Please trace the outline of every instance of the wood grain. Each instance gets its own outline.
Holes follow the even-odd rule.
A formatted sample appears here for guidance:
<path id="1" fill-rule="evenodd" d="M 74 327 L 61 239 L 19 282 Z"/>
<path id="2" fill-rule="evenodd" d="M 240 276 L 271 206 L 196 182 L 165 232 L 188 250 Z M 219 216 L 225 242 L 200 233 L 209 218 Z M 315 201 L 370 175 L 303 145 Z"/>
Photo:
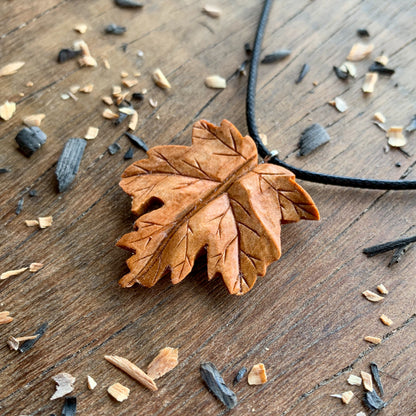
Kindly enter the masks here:
<path id="1" fill-rule="evenodd" d="M 199 376 L 199 363 L 210 360 L 216 364 L 228 384 L 241 367 L 264 362 L 270 380 L 262 386 L 249 386 L 244 380 L 234 388 L 240 404 L 229 413 L 237 415 L 353 415 L 362 409 L 360 389 L 346 383 L 349 374 L 367 370 L 371 360 L 381 367 L 387 405 L 385 415 L 414 414 L 416 293 L 414 248 L 410 248 L 399 264 L 387 268 L 391 252 L 367 259 L 360 251 L 365 247 L 416 233 L 415 193 L 351 190 L 301 182 L 321 210 L 321 222 L 304 222 L 282 226 L 282 258 L 270 266 L 267 273 L 243 298 L 230 296 L 218 278 L 208 283 L 204 259 L 200 259 L 189 277 L 175 287 L 165 278 L 152 288 L 121 289 L 116 282 L 128 271 L 125 262 L 129 255 L 114 245 L 120 237 L 130 231 L 135 218 L 130 212 L 130 201 L 118 185 L 122 173 L 130 163 L 121 157 L 130 145 L 126 137 L 120 137 L 126 126 L 115 126 L 100 116 L 105 107 L 99 98 L 121 83 L 120 71 L 143 73 L 135 90 L 148 89 L 145 101 L 136 105 L 140 118 L 136 133 L 150 146 L 171 144 L 190 145 L 192 124 L 203 117 L 217 124 L 225 117 L 246 135 L 244 112 L 246 80 L 234 72 L 245 58 L 243 43 L 252 42 L 261 5 L 243 0 L 221 2 L 222 15 L 217 20 L 200 13 L 203 3 L 191 0 L 148 2 L 142 10 L 119 9 L 112 0 L 23 2 L 4 0 L 1 4 L 0 66 L 17 60 L 27 63 L 17 74 L 0 78 L 1 102 L 12 99 L 18 104 L 14 118 L 0 124 L 0 165 L 13 171 L 1 175 L 0 210 L 0 272 L 40 262 L 46 266 L 35 274 L 27 272 L 0 282 L 0 310 L 10 310 L 14 322 L 0 326 L 0 413 L 6 416 L 60 414 L 62 401 L 49 401 L 55 389 L 51 377 L 64 370 L 76 377 L 75 390 L 79 415 L 128 415 L 140 413 L 148 415 L 225 415 L 225 409 L 207 392 Z M 380 110 L 387 118 L 387 125 L 407 125 L 414 113 L 415 85 L 415 54 L 414 19 L 416 2 L 336 1 L 323 3 L 303 0 L 289 5 L 276 0 L 266 32 L 264 54 L 283 48 L 293 49 L 290 57 L 281 63 L 260 66 L 257 101 L 259 131 L 268 135 L 269 149 L 278 149 L 282 158 L 297 166 L 329 173 L 389 179 L 416 179 L 416 141 L 412 135 L 406 148 L 410 158 L 398 151 L 384 152 L 385 136 L 372 122 L 373 113 Z M 368 28 L 377 55 L 384 50 L 397 74 L 390 78 L 380 77 L 372 96 L 363 96 L 360 90 L 370 59 L 357 63 L 358 77 L 345 83 L 334 77 L 332 66 L 341 64 L 355 41 L 358 27 Z M 158 392 L 148 391 L 105 361 L 104 355 L 121 355 L 144 369 L 165 346 L 179 348 L 179 366 L 158 380 Z M 89 141 L 76 179 L 67 193 L 58 195 L 54 169 L 67 138 L 84 136 L 89 126 L 100 127 L 97 139 Z M 29 159 L 18 152 L 14 137 L 22 126 L 22 118 L 33 113 L 46 113 L 41 127 L 49 137 L 45 145 Z M 316 121 L 325 126 L 332 140 L 306 158 L 296 157 L 296 145 L 301 131 Z M 80 68 L 76 62 L 56 63 L 57 52 L 82 37 L 99 63 L 97 68 Z M 8 350 L 7 336 L 31 335 L 44 322 L 50 323 L 46 334 L 26 354 Z M 92 94 L 78 95 L 78 102 L 59 98 L 71 85 L 95 84 Z M 131 389 L 129 400 L 117 404 L 105 391 L 117 381 Z M 381 303 L 373 304 L 360 295 L 366 289 L 374 290 L 381 282 L 391 291 Z M 204 77 L 217 74 L 227 78 L 227 88 L 218 92 L 204 87 Z M 53 214 L 53 226 L 43 230 L 26 227 L 24 220 Z M 150 75 L 159 66 L 173 87 L 167 92 L 155 86 Z M 104 26 L 113 22 L 128 27 L 122 37 L 104 35 Z M 356 397 L 347 406 L 328 395 L 352 389 Z M 327 102 L 340 95 L 349 105 L 349 111 L 340 114 Z M 312 69 L 298 86 L 294 83 L 305 61 Z M 123 150 L 111 157 L 106 148 L 117 140 Z M 376 347 L 362 340 L 367 334 L 383 338 Z M 76 23 L 86 23 L 89 29 L 83 36 L 72 30 Z M 390 328 L 383 325 L 378 317 L 384 313 L 395 322 Z M 94 391 L 87 390 L 87 374 L 99 383 Z M 18 202 L 24 196 L 22 214 L 14 214 Z M 158 108 L 150 107 L 147 98 L 158 100 Z M 29 189 L 37 189 L 38 197 L 28 197 Z M 145 156 L 141 150 L 135 149 L 135 160 Z M 136 52 L 145 52 L 141 66 Z M 104 68 L 103 59 L 108 58 L 112 68 Z"/>

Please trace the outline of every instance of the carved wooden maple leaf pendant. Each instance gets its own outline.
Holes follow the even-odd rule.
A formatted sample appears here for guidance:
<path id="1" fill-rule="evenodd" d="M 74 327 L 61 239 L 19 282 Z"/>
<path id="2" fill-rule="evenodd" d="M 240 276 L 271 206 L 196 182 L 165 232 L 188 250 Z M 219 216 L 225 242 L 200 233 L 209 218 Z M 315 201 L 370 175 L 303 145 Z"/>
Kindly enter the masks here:
<path id="1" fill-rule="evenodd" d="M 268 265 L 278 259 L 281 254 L 280 234 L 281 224 L 298 221 L 302 219 L 319 220 L 319 213 L 310 196 L 295 181 L 294 174 L 284 168 L 271 164 L 259 164 L 255 143 L 249 136 L 243 137 L 229 121 L 224 120 L 219 127 L 203 120 L 194 123 L 192 135 L 192 147 L 171 145 L 153 147 L 147 153 L 149 158 L 134 162 L 123 173 L 120 185 L 125 192 L 132 196 L 132 212 L 139 217 L 135 223 L 135 231 L 124 235 L 116 244 L 135 253 L 127 262 L 130 272 L 120 280 L 121 287 L 130 287 L 136 282 L 150 288 L 164 275 L 169 272 L 173 283 L 179 283 L 191 272 L 195 259 L 205 249 L 207 253 L 208 279 L 221 275 L 230 293 L 242 295 L 252 288 L 258 276 L 264 276 Z M 153 210 L 155 204 L 159 207 Z"/>

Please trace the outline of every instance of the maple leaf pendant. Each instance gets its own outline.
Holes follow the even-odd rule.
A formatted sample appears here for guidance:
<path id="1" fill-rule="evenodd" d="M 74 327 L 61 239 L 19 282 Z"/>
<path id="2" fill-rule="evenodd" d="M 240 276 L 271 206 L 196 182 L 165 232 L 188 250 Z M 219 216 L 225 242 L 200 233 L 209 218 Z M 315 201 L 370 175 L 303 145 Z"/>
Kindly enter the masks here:
<path id="1" fill-rule="evenodd" d="M 171 280 L 175 284 L 183 280 L 191 271 L 197 256 L 205 249 L 207 254 L 208 279 L 221 276 L 230 293 L 240 295 L 244 294 L 252 288 L 258 276 L 264 276 L 268 265 L 281 257 L 280 229 L 283 223 L 297 222 L 301 219 L 319 220 L 319 213 L 311 198 L 303 188 L 297 184 L 293 173 L 279 166 L 267 163 L 259 164 L 255 143 L 249 136 L 243 137 L 233 124 L 226 120 L 218 127 L 202 119 L 194 124 L 192 134 L 192 146 L 169 145 L 153 147 L 147 152 L 148 158 L 136 161 L 124 171 L 120 185 L 124 191 L 132 197 L 132 212 L 139 217 L 134 224 L 135 231 L 126 234 L 118 241 L 117 245 L 134 253 L 127 261 L 130 272 L 119 281 L 121 287 L 129 287 L 137 282 L 146 287 L 151 287 L 164 275 L 170 272 Z"/>

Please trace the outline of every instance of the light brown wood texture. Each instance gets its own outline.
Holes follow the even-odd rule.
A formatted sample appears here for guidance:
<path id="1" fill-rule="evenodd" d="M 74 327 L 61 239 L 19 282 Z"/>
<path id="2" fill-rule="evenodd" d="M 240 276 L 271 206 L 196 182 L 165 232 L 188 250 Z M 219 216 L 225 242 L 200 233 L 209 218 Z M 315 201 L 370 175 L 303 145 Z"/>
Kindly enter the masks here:
<path id="1" fill-rule="evenodd" d="M 142 10 L 118 9 L 111 0 L 22 2 L 17 0 L 0 1 L 0 67 L 16 60 L 27 62 L 16 74 L 0 78 L 0 102 L 16 101 L 17 111 L 9 121 L 0 123 L 0 166 L 13 170 L 0 176 L 0 272 L 26 267 L 34 261 L 45 265 L 38 273 L 27 272 L 0 282 L 1 311 L 9 311 L 14 321 L 0 326 L 0 414 L 7 416 L 60 414 L 63 400 L 49 401 L 55 389 L 52 376 L 65 371 L 77 378 L 75 385 L 79 415 L 125 415 L 140 414 L 157 416 L 226 414 L 225 408 L 208 393 L 199 376 L 199 363 L 213 360 L 229 385 L 240 368 L 264 362 L 269 380 L 262 386 L 248 386 L 246 378 L 234 388 L 240 403 L 228 415 L 354 415 L 363 409 L 360 399 L 363 388 L 346 384 L 347 376 L 369 370 L 369 361 L 375 361 L 383 371 L 387 415 L 409 415 L 415 413 L 416 249 L 411 247 L 399 264 L 387 268 L 391 252 L 368 259 L 361 252 L 362 248 L 416 233 L 416 192 L 391 192 L 345 189 L 298 181 L 312 197 L 321 212 L 321 222 L 304 221 L 282 227 L 282 256 L 244 297 L 230 296 L 219 278 L 208 282 L 204 260 L 198 262 L 188 278 L 176 285 L 163 278 L 153 287 L 120 288 L 117 281 L 128 272 L 125 262 L 131 256 L 114 244 L 131 229 L 136 217 L 130 213 L 131 201 L 118 185 L 122 172 L 132 163 L 122 159 L 130 144 L 122 134 L 128 125 L 114 126 L 100 115 L 106 107 L 100 97 L 111 94 L 113 85 L 121 85 L 120 71 L 143 73 L 131 91 L 149 90 L 143 103 L 135 103 L 140 119 L 135 133 L 150 145 L 191 145 L 192 123 L 203 118 L 218 124 L 226 118 L 246 135 L 244 108 L 246 78 L 234 73 L 245 58 L 243 44 L 253 40 L 261 5 L 257 2 L 242 0 L 217 2 L 223 13 L 216 20 L 201 12 L 204 1 L 148 1 Z M 265 35 L 264 54 L 286 47 L 293 52 L 284 62 L 260 66 L 257 99 L 259 131 L 267 135 L 269 149 L 278 149 L 282 158 L 299 167 L 335 174 L 392 179 L 416 179 L 416 139 L 413 132 L 405 148 L 410 158 L 397 150 L 383 151 L 387 138 L 372 122 L 374 112 L 381 111 L 387 118 L 387 125 L 407 125 L 415 111 L 415 2 L 388 2 L 349 0 L 319 1 L 301 0 L 297 2 L 275 1 Z M 375 47 L 372 58 L 384 51 L 397 74 L 390 78 L 380 76 L 373 93 L 364 96 L 360 90 L 371 58 L 356 63 L 358 78 L 344 83 L 336 78 L 331 67 L 343 63 L 352 45 L 359 40 L 355 32 L 360 26 L 368 29 Z M 179 366 L 158 380 L 158 391 L 152 393 L 104 360 L 104 355 L 119 355 L 144 369 L 166 345 L 179 349 Z M 54 170 L 66 139 L 84 136 L 91 125 L 100 129 L 98 137 L 88 142 L 76 179 L 68 191 L 58 195 Z M 29 160 L 20 153 L 14 140 L 25 116 L 46 113 L 41 127 L 49 137 L 46 143 Z M 325 126 L 332 140 L 305 158 L 296 157 L 296 144 L 301 132 L 315 121 Z M 57 52 L 83 38 L 98 62 L 97 68 L 80 68 L 76 60 L 57 65 Z M 7 337 L 30 335 L 44 322 L 49 322 L 49 329 L 30 351 L 22 354 L 7 348 Z M 105 390 L 117 381 L 130 389 L 130 397 L 122 403 L 113 401 Z M 72 86 L 94 84 L 91 94 L 77 94 L 79 101 L 63 100 L 59 97 Z M 360 293 L 375 289 L 382 282 L 389 291 L 382 302 L 370 303 Z M 215 73 L 227 79 L 226 90 L 207 89 L 203 79 Z M 151 73 L 159 67 L 173 87 L 167 91 L 154 86 Z M 27 227 L 23 221 L 53 215 L 53 224 L 50 228 Z M 104 35 L 104 27 L 113 22 L 128 27 L 124 36 Z M 347 406 L 328 395 L 352 390 L 355 396 Z M 350 108 L 341 114 L 327 103 L 340 95 Z M 312 69 L 298 86 L 294 83 L 305 61 Z M 111 157 L 106 148 L 116 140 L 123 149 Z M 368 344 L 362 339 L 369 335 L 383 338 L 379 345 Z M 88 31 L 82 35 L 72 30 L 77 23 L 87 23 Z M 92 392 L 87 387 L 87 374 L 99 383 Z M 384 313 L 395 322 L 389 328 L 378 317 Z M 24 197 L 23 211 L 16 217 L 16 205 Z M 143 151 L 135 149 L 134 161 L 146 157 Z M 137 49 L 145 52 L 141 66 L 137 54 Z M 37 189 L 38 197 L 28 197 L 29 189 Z M 155 109 L 148 102 L 148 97 L 159 102 Z M 102 59 L 107 58 L 112 68 L 106 70 Z"/>

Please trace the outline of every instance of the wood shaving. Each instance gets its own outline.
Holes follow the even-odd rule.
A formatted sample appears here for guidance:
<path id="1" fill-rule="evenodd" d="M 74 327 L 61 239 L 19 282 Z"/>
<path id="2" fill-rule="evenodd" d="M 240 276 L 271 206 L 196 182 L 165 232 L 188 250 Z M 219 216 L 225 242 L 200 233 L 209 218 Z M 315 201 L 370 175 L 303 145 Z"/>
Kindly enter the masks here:
<path id="1" fill-rule="evenodd" d="M 385 325 L 388 326 L 389 326 L 393 325 L 393 321 L 388 317 L 386 315 L 382 314 L 380 317 L 381 322 Z"/>
<path id="2" fill-rule="evenodd" d="M 147 375 L 154 380 L 161 377 L 170 371 L 178 365 L 178 349 L 174 348 L 167 347 L 160 350 L 159 354 L 155 357 L 149 365 L 147 369 Z"/>
<path id="3" fill-rule="evenodd" d="M 94 87 L 94 85 L 90 83 L 79 89 L 80 92 L 87 93 L 91 93 L 93 91 Z"/>
<path id="4" fill-rule="evenodd" d="M 134 74 L 135 77 L 140 77 L 141 75 L 141 73 L 139 72 L 137 72 L 135 73 Z"/>
<path id="5" fill-rule="evenodd" d="M 128 77 L 129 74 L 127 73 L 129 72 L 123 71 L 120 73 L 121 78 L 125 78 Z"/>
<path id="6" fill-rule="evenodd" d="M 149 99 L 149 104 L 154 108 L 156 108 L 158 106 L 158 102 L 152 98 Z"/>
<path id="7" fill-rule="evenodd" d="M 25 222 L 26 226 L 31 227 L 35 226 L 39 226 L 39 222 L 36 220 L 25 220 Z"/>
<path id="8" fill-rule="evenodd" d="M 97 61 L 92 57 L 90 53 L 89 48 L 85 41 L 81 40 L 82 41 L 78 41 L 74 42 L 74 49 L 77 50 L 81 50 L 83 55 L 78 61 L 81 67 L 82 66 L 97 67 Z"/>
<path id="9" fill-rule="evenodd" d="M 213 5 L 205 5 L 202 9 L 203 13 L 204 13 L 211 17 L 216 18 L 220 17 L 221 13 L 221 9 Z"/>
<path id="10" fill-rule="evenodd" d="M 74 30 L 80 33 L 80 34 L 84 34 L 87 30 L 88 28 L 86 24 L 81 23 L 74 25 Z"/>
<path id="11" fill-rule="evenodd" d="M 363 381 L 363 385 L 365 390 L 369 391 L 373 391 L 372 378 L 372 377 L 369 373 L 362 371 L 361 372 L 361 377 Z"/>
<path id="12" fill-rule="evenodd" d="M 70 97 L 68 93 L 64 93 L 62 94 L 61 95 L 61 99 L 64 100 L 68 100 Z"/>
<path id="13" fill-rule="evenodd" d="M 345 391 L 347 392 L 343 392 L 341 396 L 342 396 L 342 399 L 341 399 L 344 404 L 349 404 L 354 395 L 352 391 Z"/>
<path id="14" fill-rule="evenodd" d="M 388 57 L 384 55 L 379 55 L 381 56 L 377 56 L 374 60 L 377 64 L 378 63 L 383 66 L 387 66 L 387 65 L 389 61 Z"/>
<path id="15" fill-rule="evenodd" d="M 381 123 L 385 123 L 386 121 L 386 117 L 380 112 L 376 112 L 373 117 L 374 117 L 375 120 Z"/>
<path id="16" fill-rule="evenodd" d="M 39 113 L 40 114 L 35 114 L 27 116 L 24 118 L 23 119 L 23 123 L 28 126 L 30 127 L 34 126 L 38 127 L 40 126 L 42 121 L 45 117 L 45 114 Z"/>
<path id="17" fill-rule="evenodd" d="M 70 86 L 69 90 L 72 94 L 76 94 L 80 89 L 81 87 L 78 85 L 74 85 Z"/>
<path id="18" fill-rule="evenodd" d="M 85 136 L 83 137 L 87 140 L 92 140 L 96 138 L 98 134 L 99 130 L 98 128 L 90 126 Z"/>
<path id="19" fill-rule="evenodd" d="M 130 122 L 129 123 L 128 128 L 133 131 L 136 129 L 138 122 L 138 115 L 137 111 L 134 111 L 134 112 L 131 116 Z"/>
<path id="20" fill-rule="evenodd" d="M 0 106 L 0 118 L 1 118 L 6 121 L 10 119 L 12 117 L 16 110 L 16 104 L 13 102 L 6 101 L 3 105 Z"/>
<path id="21" fill-rule="evenodd" d="M 345 61 L 339 68 L 340 70 L 347 73 L 353 78 L 355 78 L 357 74 L 357 70 L 355 65 L 351 62 Z"/>
<path id="22" fill-rule="evenodd" d="M 352 46 L 352 47 L 347 57 L 348 62 L 349 61 L 360 61 L 367 57 L 373 50 L 374 48 L 374 44 L 369 44 L 357 43 Z"/>
<path id="23" fill-rule="evenodd" d="M 258 385 L 263 384 L 267 382 L 267 375 L 265 367 L 263 363 L 260 363 L 253 366 L 248 375 L 248 384 L 251 385 Z"/>
<path id="24" fill-rule="evenodd" d="M 76 378 L 72 376 L 72 375 L 68 373 L 62 372 L 51 378 L 56 382 L 56 390 L 52 397 L 51 396 L 50 400 L 54 400 L 58 398 L 60 398 L 73 391 Z"/>
<path id="25" fill-rule="evenodd" d="M 103 62 L 104 66 L 106 69 L 110 69 L 111 67 L 109 60 L 107 58 L 103 58 Z"/>
<path id="26" fill-rule="evenodd" d="M 148 376 L 145 372 L 125 358 L 117 356 L 109 356 L 107 355 L 103 357 L 109 362 L 126 373 L 131 377 L 140 383 L 144 386 L 153 391 L 158 390 L 157 386 L 151 377 Z"/>
<path id="27" fill-rule="evenodd" d="M 96 381 L 89 375 L 87 375 L 87 385 L 89 390 L 94 390 L 97 385 Z"/>
<path id="28" fill-rule="evenodd" d="M 116 104 L 119 105 L 123 102 L 129 93 L 130 92 L 126 91 L 124 92 L 119 94 L 115 94 L 114 96 L 116 99 Z"/>
<path id="29" fill-rule="evenodd" d="M 49 216 L 45 217 L 40 217 L 38 218 L 39 226 L 42 229 L 46 228 L 51 226 L 53 222 L 53 218 L 52 216 Z"/>
<path id="30" fill-rule="evenodd" d="M 348 108 L 348 106 L 346 102 L 340 97 L 336 97 L 334 100 L 329 102 L 329 104 L 335 107 L 338 111 L 342 113 L 346 111 Z"/>
<path id="31" fill-rule="evenodd" d="M 222 77 L 218 75 L 213 75 L 205 78 L 205 85 L 210 88 L 217 89 L 222 89 L 226 88 L 226 80 Z"/>
<path id="32" fill-rule="evenodd" d="M 44 267 L 44 264 L 40 263 L 31 263 L 29 267 L 29 271 L 33 273 L 34 273 L 40 270 Z"/>
<path id="33" fill-rule="evenodd" d="M 349 383 L 347 384 L 359 386 L 362 384 L 362 381 L 361 377 L 351 374 L 348 378 L 347 382 Z"/>
<path id="34" fill-rule="evenodd" d="M 24 342 L 28 340 L 32 340 L 37 338 L 39 336 L 37 335 L 32 335 L 34 336 L 30 336 L 16 337 L 10 336 L 7 342 L 7 344 L 11 350 L 17 351 L 19 349 L 20 343 Z"/>
<path id="35" fill-rule="evenodd" d="M 368 72 L 367 74 L 366 72 L 364 83 L 362 87 L 362 91 L 365 93 L 373 93 L 375 85 L 378 79 L 378 74 L 374 72 Z"/>
<path id="36" fill-rule="evenodd" d="M 365 336 L 364 339 L 365 341 L 375 344 L 380 344 L 382 340 L 380 338 L 372 336 Z"/>
<path id="37" fill-rule="evenodd" d="M 367 291 L 362 292 L 362 295 L 368 300 L 372 302 L 378 302 L 384 299 L 384 298 L 369 290 L 365 290 Z"/>
<path id="38" fill-rule="evenodd" d="M 407 140 L 405 136 L 403 135 L 402 130 L 403 132 L 403 127 L 399 126 L 393 126 L 388 129 L 388 130 L 386 134 L 388 138 L 388 144 L 392 147 L 401 147 L 406 145 L 407 144 Z"/>
<path id="39" fill-rule="evenodd" d="M 113 101 L 111 97 L 109 96 L 105 96 L 101 97 L 102 101 L 106 104 L 108 105 L 112 105 L 113 103 Z"/>
<path id="40" fill-rule="evenodd" d="M 107 108 L 103 111 L 102 116 L 107 119 L 116 119 L 120 116 L 119 115 L 115 113 L 111 110 Z"/>
<path id="41" fill-rule="evenodd" d="M 6 65 L 0 69 L 0 77 L 14 74 L 21 68 L 25 65 L 25 62 L 19 61 L 18 61 Z"/>
<path id="42" fill-rule="evenodd" d="M 382 284 L 380 284 L 377 286 L 377 290 L 382 294 L 383 294 L 387 295 L 389 292 L 386 287 Z"/>
<path id="43" fill-rule="evenodd" d="M 157 68 L 153 73 L 153 79 L 155 84 L 159 87 L 163 89 L 170 89 L 171 87 L 171 85 L 165 76 L 162 72 L 160 68 Z"/>
<path id="44" fill-rule="evenodd" d="M 115 96 L 121 93 L 122 89 L 121 90 L 121 86 L 116 85 L 112 87 L 112 95 Z"/>
<path id="45" fill-rule="evenodd" d="M 130 88 L 138 84 L 138 81 L 135 79 L 124 79 L 122 82 L 122 83 L 125 87 Z"/>
<path id="46" fill-rule="evenodd" d="M 26 87 L 33 87 L 34 83 L 32 81 L 28 81 L 26 84 Z"/>
<path id="47" fill-rule="evenodd" d="M 18 275 L 28 270 L 28 267 L 24 267 L 19 269 L 7 271 L 5 272 L 0 275 L 0 280 L 4 280 L 10 277 Z"/>
<path id="48" fill-rule="evenodd" d="M 10 312 L 8 311 L 3 311 L 1 312 L 0 313 L 0 325 L 9 323 L 13 321 L 13 319 L 10 315 Z"/>
<path id="49" fill-rule="evenodd" d="M 120 107 L 119 110 L 119 112 L 127 115 L 133 115 L 136 111 L 135 112 L 134 108 L 130 107 Z"/>
<path id="50" fill-rule="evenodd" d="M 108 388 L 107 391 L 111 396 L 119 402 L 123 402 L 125 400 L 129 397 L 130 389 L 126 387 L 119 383 L 115 383 Z"/>
<path id="51" fill-rule="evenodd" d="M 97 66 L 97 61 L 91 56 L 83 56 L 85 57 L 81 57 L 78 61 L 80 65 L 80 66 L 95 67 Z"/>
<path id="52" fill-rule="evenodd" d="M 78 101 L 78 97 L 75 96 L 72 92 L 68 91 L 68 96 L 74 100 L 74 101 Z"/>

